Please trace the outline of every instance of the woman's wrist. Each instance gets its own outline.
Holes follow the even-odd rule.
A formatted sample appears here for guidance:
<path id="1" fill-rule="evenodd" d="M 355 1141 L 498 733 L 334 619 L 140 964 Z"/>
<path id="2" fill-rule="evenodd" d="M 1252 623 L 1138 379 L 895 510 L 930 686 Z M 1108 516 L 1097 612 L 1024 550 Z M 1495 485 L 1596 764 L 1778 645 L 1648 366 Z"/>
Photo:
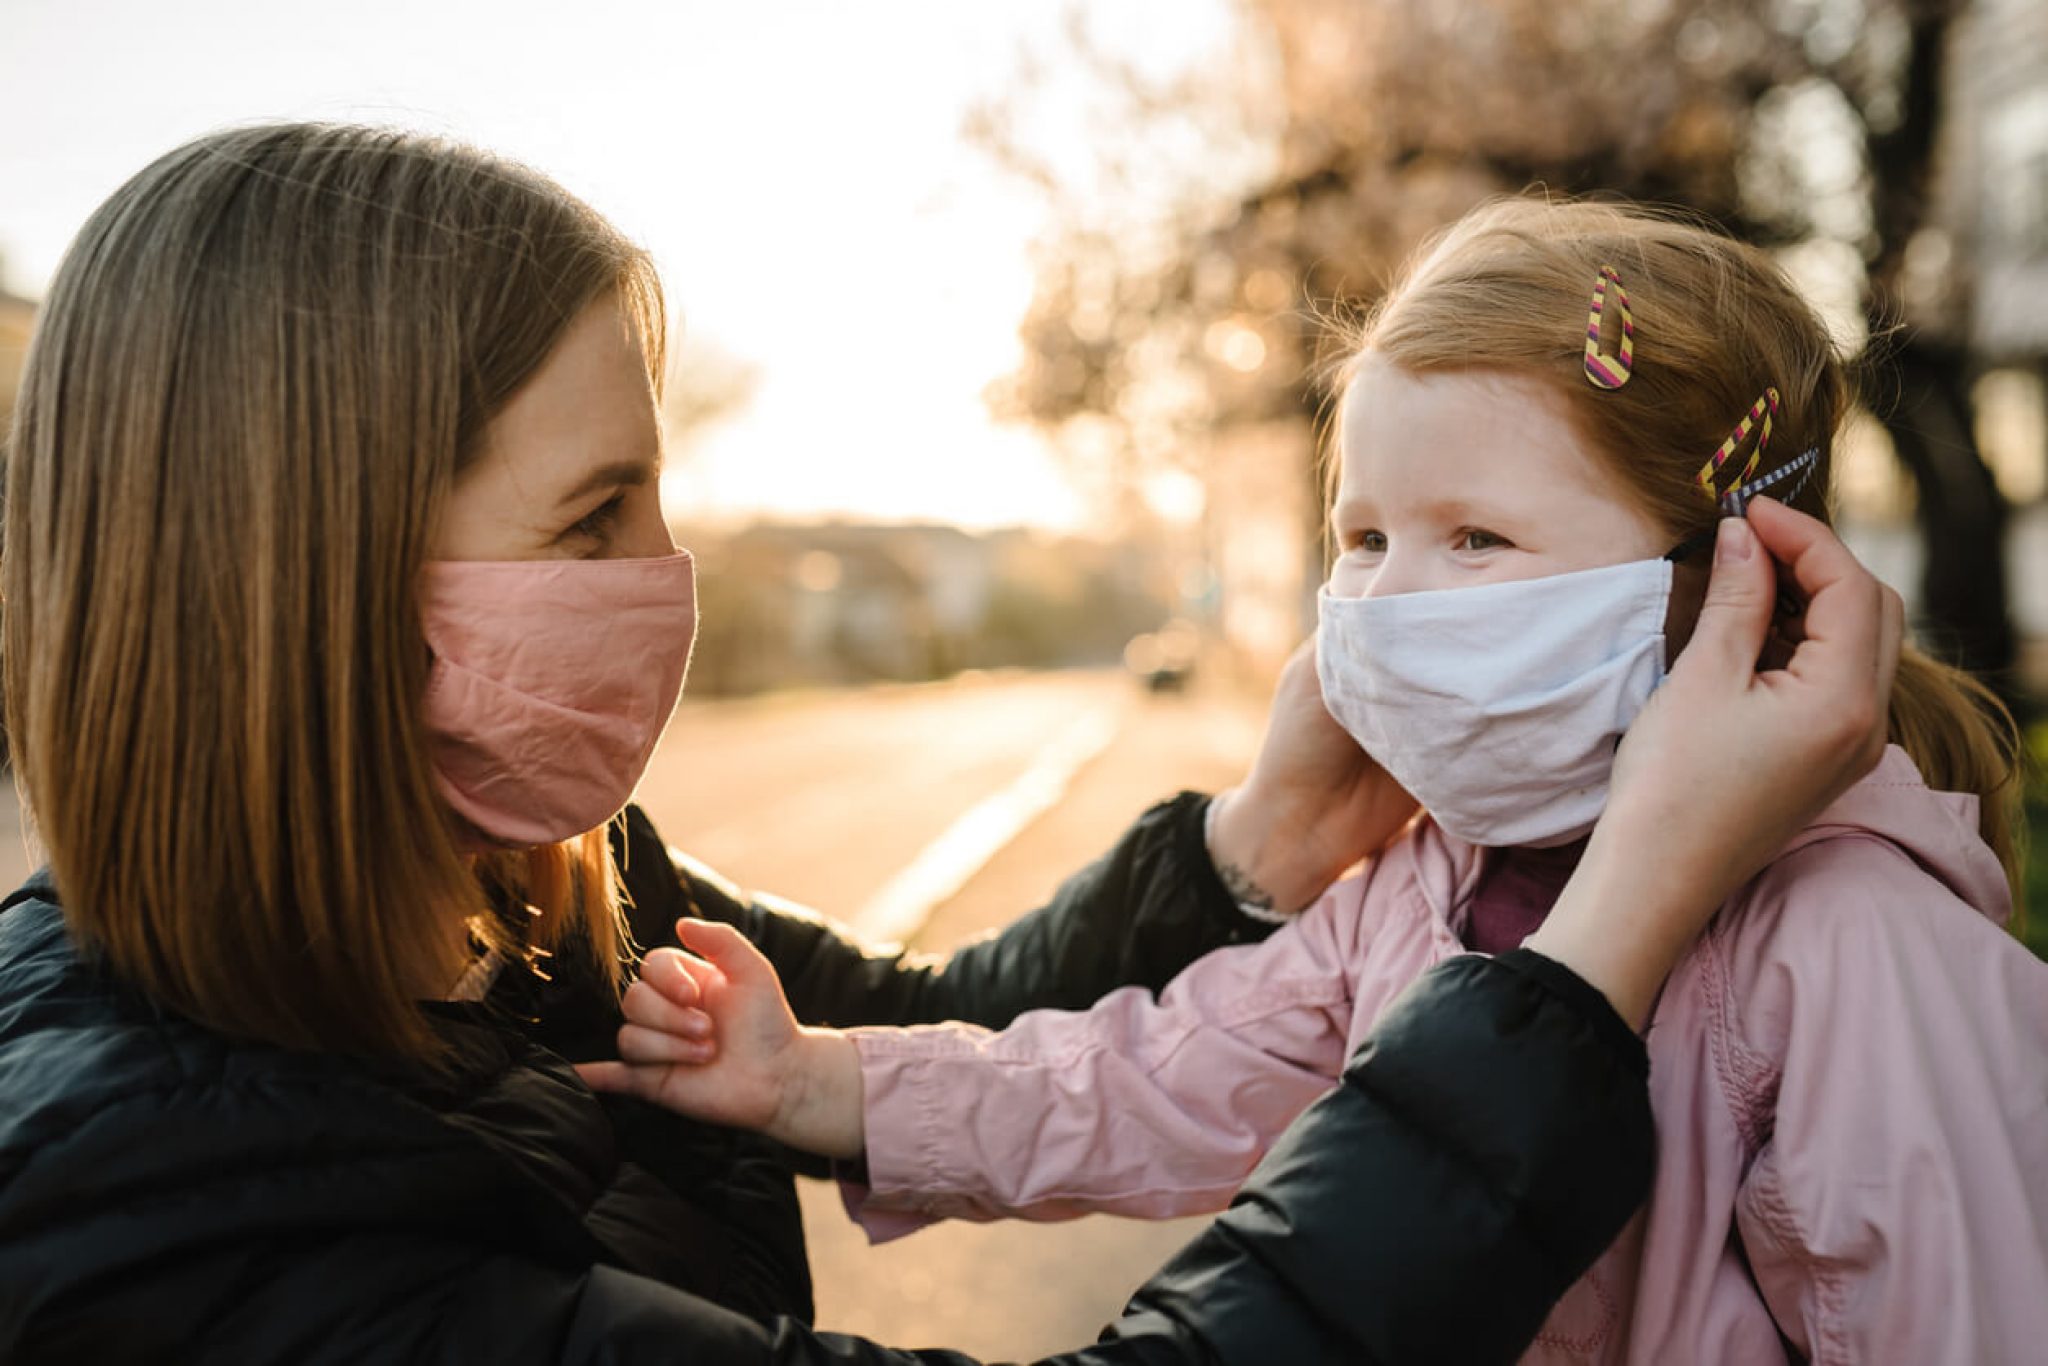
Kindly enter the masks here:
<path id="1" fill-rule="evenodd" d="M 1225 887 L 1247 913 L 1265 918 L 1285 918 L 1305 908 L 1343 872 L 1342 866 L 1331 868 L 1313 831 L 1317 812 L 1296 811 L 1284 803 L 1262 799 L 1244 789 L 1228 789 L 1212 798 L 1205 825 L 1205 837 L 1212 864 Z"/>
<path id="2" fill-rule="evenodd" d="M 1643 851 L 1657 848 L 1656 842 L 1631 838 L 1619 826 L 1597 827 L 1585 853 L 1547 918 L 1522 946 L 1563 964 L 1600 991 L 1631 1028 L 1642 1030 L 1664 981 L 1720 901 L 1713 890 L 1648 861 Z"/>

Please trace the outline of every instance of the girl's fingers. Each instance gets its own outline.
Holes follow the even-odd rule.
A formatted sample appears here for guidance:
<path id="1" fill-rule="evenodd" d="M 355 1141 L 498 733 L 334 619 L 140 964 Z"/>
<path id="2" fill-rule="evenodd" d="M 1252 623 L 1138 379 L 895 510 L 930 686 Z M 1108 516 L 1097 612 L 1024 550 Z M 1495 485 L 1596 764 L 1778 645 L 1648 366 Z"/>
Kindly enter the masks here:
<path id="1" fill-rule="evenodd" d="M 663 947 L 650 951 L 641 962 L 639 980 L 680 1008 L 700 1005 L 702 993 L 697 974 L 705 971 L 708 965 L 676 949 Z"/>
<path id="2" fill-rule="evenodd" d="M 713 1020 L 706 1012 L 693 1006 L 680 1005 L 644 980 L 633 982 L 622 996 L 622 1008 L 627 1021 L 642 1027 L 695 1040 L 708 1039 L 714 1032 Z"/>
<path id="3" fill-rule="evenodd" d="M 772 966 L 758 948 L 735 928 L 723 922 L 684 918 L 678 920 L 676 927 L 679 940 L 686 948 L 700 955 L 736 986 L 748 988 L 766 985 L 779 988 L 779 981 Z"/>
<path id="4" fill-rule="evenodd" d="M 710 1062 L 716 1055 L 715 1041 L 708 1039 L 689 1039 L 664 1031 L 627 1023 L 620 1028 L 617 1039 L 620 1058 L 627 1063 L 643 1065 L 652 1064 L 673 1064 L 698 1065 Z"/>

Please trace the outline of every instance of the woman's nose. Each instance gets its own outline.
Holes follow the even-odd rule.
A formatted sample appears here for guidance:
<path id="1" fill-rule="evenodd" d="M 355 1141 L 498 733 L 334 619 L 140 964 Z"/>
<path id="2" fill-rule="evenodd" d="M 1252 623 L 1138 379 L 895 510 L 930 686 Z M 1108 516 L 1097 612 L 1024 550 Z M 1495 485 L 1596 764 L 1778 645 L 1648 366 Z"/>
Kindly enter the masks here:
<path id="1" fill-rule="evenodd" d="M 629 497 L 607 554 L 611 558 L 656 558 L 673 554 L 676 546 L 665 519 L 656 490 L 650 487 Z"/>

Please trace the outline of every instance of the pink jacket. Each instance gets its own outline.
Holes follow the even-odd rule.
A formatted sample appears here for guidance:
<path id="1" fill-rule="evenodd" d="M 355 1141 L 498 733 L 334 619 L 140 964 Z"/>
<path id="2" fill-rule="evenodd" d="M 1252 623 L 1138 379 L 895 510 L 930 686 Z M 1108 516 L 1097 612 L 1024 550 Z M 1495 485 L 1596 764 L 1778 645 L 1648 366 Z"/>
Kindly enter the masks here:
<path id="1" fill-rule="evenodd" d="M 1818 1362 L 1986 1363 L 2048 1360 L 2048 968 L 2001 930 L 2011 904 L 1999 863 L 1976 833 L 1976 799 L 1930 790 L 1896 747 L 1727 906 L 1666 984 L 1647 1036 L 1661 1156 L 1650 1201 L 1604 1256 L 1560 1301 L 1526 1361 L 1780 1363 L 1793 1351 Z M 855 1032 L 864 1074 L 870 1188 L 848 1187 L 848 1206 L 878 1240 L 938 1217 L 1060 1219 L 1093 1210 L 1156 1218 L 1219 1209 L 1286 1122 L 1325 1089 L 1391 999 L 1428 967 L 1453 955 L 1482 854 L 1424 822 L 1357 878 L 1346 880 L 1262 945 L 1220 950 L 1192 965 L 1158 997 L 1127 988 L 1085 1013 L 1033 1012 L 998 1034 L 963 1025 Z"/>

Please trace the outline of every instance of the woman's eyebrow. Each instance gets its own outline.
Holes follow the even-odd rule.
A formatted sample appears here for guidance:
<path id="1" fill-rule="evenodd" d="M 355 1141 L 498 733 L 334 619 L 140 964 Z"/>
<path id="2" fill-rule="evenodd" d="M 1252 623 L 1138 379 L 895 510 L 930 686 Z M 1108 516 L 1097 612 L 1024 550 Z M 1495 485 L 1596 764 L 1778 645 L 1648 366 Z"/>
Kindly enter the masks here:
<path id="1" fill-rule="evenodd" d="M 593 469 L 581 480 L 558 499 L 558 506 L 567 506 L 581 500 L 598 489 L 613 486 L 637 486 L 650 481 L 656 476 L 660 462 L 657 456 L 648 459 L 611 462 Z"/>

